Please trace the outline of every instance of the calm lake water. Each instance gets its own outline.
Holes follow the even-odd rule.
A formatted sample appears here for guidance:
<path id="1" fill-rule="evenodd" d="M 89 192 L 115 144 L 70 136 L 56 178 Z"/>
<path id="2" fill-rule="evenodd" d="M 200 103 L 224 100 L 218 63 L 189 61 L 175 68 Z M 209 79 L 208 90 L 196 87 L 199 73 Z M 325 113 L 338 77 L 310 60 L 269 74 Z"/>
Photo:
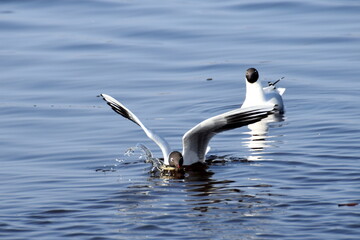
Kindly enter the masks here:
<path id="1" fill-rule="evenodd" d="M 360 2 L 355 0 L 313 1 L 176 1 L 91 0 L 75 1 L 0 1 L 0 84 L 0 182 L 0 239 L 359 239 L 360 233 L 360 173 L 360 24 Z M 150 148 L 154 155 L 160 157 L 162 152 L 136 125 L 115 114 L 97 95 L 107 93 L 122 101 L 150 128 L 163 135 L 175 149 L 181 149 L 181 137 L 187 130 L 204 119 L 241 106 L 245 93 L 244 73 L 248 67 L 256 67 L 264 83 L 285 77 L 278 85 L 287 88 L 284 97 L 286 111 L 283 122 L 270 123 L 265 140 L 251 141 L 248 128 L 241 128 L 218 135 L 211 141 L 211 156 L 225 161 L 210 166 L 204 174 L 189 173 L 182 180 L 153 177 L 141 151 L 135 151 L 130 157 L 123 153 L 140 142 Z"/>

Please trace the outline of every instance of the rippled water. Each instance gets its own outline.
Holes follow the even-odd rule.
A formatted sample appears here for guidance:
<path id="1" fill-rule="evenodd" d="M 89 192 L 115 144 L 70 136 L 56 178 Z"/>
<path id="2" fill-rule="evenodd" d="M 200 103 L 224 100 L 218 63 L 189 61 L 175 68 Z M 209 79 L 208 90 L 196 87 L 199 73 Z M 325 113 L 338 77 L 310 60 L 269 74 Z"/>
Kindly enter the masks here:
<path id="1" fill-rule="evenodd" d="M 0 181 L 0 239 L 162 239 L 357 239 L 360 234 L 360 190 L 359 138 L 360 64 L 359 1 L 224 1 L 129 1 L 125 0 L 55 1 L 32 0 L 28 1 L 0 1 L 0 44 L 0 144 Z M 115 114 L 97 95 L 107 93 L 117 98 L 136 113 L 145 124 L 166 137 L 175 149 L 181 149 L 181 135 L 203 119 L 238 107 L 243 101 L 245 92 L 244 73 L 248 67 L 256 67 L 264 83 L 284 77 L 279 84 L 287 88 L 284 98 L 286 109 L 284 121 L 270 124 L 265 141 L 253 147 L 247 127 L 217 135 L 211 142 L 211 156 L 220 160 L 201 173 L 188 173 L 184 179 L 153 178 L 140 150 L 129 156 L 123 155 L 127 149 L 141 143 L 150 148 L 155 156 L 161 156 L 161 152 L 136 125 Z"/>

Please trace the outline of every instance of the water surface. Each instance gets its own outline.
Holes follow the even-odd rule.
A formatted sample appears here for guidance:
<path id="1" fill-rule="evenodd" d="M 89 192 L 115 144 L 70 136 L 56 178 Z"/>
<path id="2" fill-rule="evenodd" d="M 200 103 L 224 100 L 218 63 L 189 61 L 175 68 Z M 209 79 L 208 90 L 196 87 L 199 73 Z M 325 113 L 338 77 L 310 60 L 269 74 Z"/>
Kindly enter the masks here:
<path id="1" fill-rule="evenodd" d="M 102 0 L 80 1 L 2 1 L 0 15 L 1 44 L 0 49 L 0 129 L 0 172 L 0 238 L 5 239 L 146 239 L 357 239 L 360 234 L 359 189 L 359 120 L 360 61 L 359 2 L 355 1 L 278 1 L 270 3 L 265 1 L 122 1 Z M 183 180 L 151 177 L 150 168 L 138 150 L 131 156 L 123 155 L 127 149 L 141 143 L 151 149 L 154 155 L 160 157 L 161 152 L 136 125 L 115 114 L 97 95 L 105 92 L 122 101 L 149 127 L 165 137 L 175 149 L 181 149 L 181 135 L 203 119 L 239 107 L 245 95 L 244 73 L 248 67 L 256 67 L 264 83 L 285 77 L 278 85 L 287 88 L 284 97 L 286 109 L 284 121 L 270 124 L 263 147 L 254 150 L 249 147 L 249 129 L 242 128 L 216 136 L 211 143 L 211 155 L 226 160 L 210 166 L 206 173 L 199 174 L 189 173 Z M 350 203 L 356 206 L 338 206 Z"/>

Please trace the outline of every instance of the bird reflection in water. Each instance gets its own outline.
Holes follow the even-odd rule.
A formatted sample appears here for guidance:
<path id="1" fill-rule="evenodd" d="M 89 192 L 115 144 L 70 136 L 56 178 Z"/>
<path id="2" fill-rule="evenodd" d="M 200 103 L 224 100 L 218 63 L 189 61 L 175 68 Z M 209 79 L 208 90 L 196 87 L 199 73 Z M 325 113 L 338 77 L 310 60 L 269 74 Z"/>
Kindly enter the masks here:
<path id="1" fill-rule="evenodd" d="M 269 209 L 266 204 L 263 205 L 262 201 L 268 201 L 261 196 L 256 194 L 254 195 L 247 191 L 250 187 L 252 190 L 257 189 L 269 188 L 271 185 L 262 184 L 252 185 L 244 185 L 238 184 L 233 180 L 222 179 L 220 180 L 214 178 L 213 173 L 207 172 L 210 174 L 200 174 L 197 172 L 190 172 L 185 179 L 187 197 L 186 202 L 194 211 L 198 211 L 200 215 L 210 212 L 221 215 L 226 215 L 228 219 L 238 220 L 242 217 L 252 215 L 267 215 L 270 210 Z"/>
<path id="2" fill-rule="evenodd" d="M 281 127 L 285 119 L 284 114 L 278 113 L 271 115 L 264 119 L 256 123 L 248 125 L 250 131 L 246 132 L 251 137 L 246 138 L 245 144 L 250 150 L 251 154 L 248 158 L 248 160 L 270 160 L 268 159 L 264 159 L 262 155 L 263 155 L 265 149 L 273 147 L 277 147 L 277 145 L 280 141 L 279 139 L 280 135 L 271 135 L 268 129 L 274 128 Z"/>
<path id="3" fill-rule="evenodd" d="M 276 86 L 284 77 L 281 78 L 273 82 L 268 82 L 268 86 L 263 87 L 259 78 L 259 72 L 254 68 L 248 68 L 245 75 L 246 92 L 246 96 L 241 108 L 260 105 L 274 105 L 277 112 L 255 123 L 248 125 L 250 137 L 246 144 L 249 148 L 252 153 L 248 160 L 265 160 L 260 156 L 259 152 L 263 152 L 267 148 L 274 145 L 275 139 L 274 141 L 273 136 L 268 135 L 269 128 L 276 127 L 276 123 L 284 121 L 283 113 L 285 112 L 284 104 L 282 96 L 286 89 L 284 88 L 277 88 Z"/>
<path id="4" fill-rule="evenodd" d="M 172 203 L 166 202 L 166 209 L 187 209 L 189 213 L 183 218 L 196 217 L 200 217 L 204 219 L 208 216 L 218 216 L 220 220 L 226 219 L 236 222 L 243 222 L 245 218 L 256 216 L 263 218 L 271 214 L 272 210 L 269 206 L 269 199 L 264 194 L 271 190 L 272 185 L 266 184 L 254 184 L 250 181 L 239 183 L 234 179 L 230 179 L 215 176 L 214 171 L 228 162 L 240 162 L 245 159 L 236 159 L 226 160 L 226 157 L 216 157 L 213 155 L 202 165 L 195 165 L 191 168 L 169 174 L 152 170 L 151 175 L 153 177 L 148 178 L 148 187 L 144 187 L 144 184 L 140 184 L 136 183 L 128 187 L 127 191 L 131 188 L 132 194 L 142 196 L 145 191 L 152 205 L 157 206 L 161 203 L 153 203 L 162 199 L 154 197 L 164 190 L 167 195 L 170 191 L 174 199 Z M 137 149 L 132 148 L 132 151 L 136 150 L 140 150 L 143 155 L 141 158 L 147 158 L 145 162 L 152 161 L 156 164 L 158 160 L 152 158 L 151 152 L 143 145 L 138 145 Z M 140 209 L 145 206 L 145 202 L 139 200 L 138 204 L 135 208 Z M 124 212 L 130 211 L 126 206 Z M 148 204 L 146 208 L 148 211 Z"/>

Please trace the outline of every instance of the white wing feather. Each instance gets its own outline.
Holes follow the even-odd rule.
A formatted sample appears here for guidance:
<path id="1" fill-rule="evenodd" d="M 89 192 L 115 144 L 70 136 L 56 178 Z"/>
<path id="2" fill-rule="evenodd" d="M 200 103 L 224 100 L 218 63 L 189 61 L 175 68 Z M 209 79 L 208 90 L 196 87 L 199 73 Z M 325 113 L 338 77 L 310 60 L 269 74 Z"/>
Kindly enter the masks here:
<path id="1" fill-rule="evenodd" d="M 149 138 L 155 142 L 160 148 L 162 152 L 164 159 L 164 163 L 168 165 L 169 165 L 169 161 L 168 160 L 169 154 L 171 151 L 171 149 L 167 141 L 163 138 L 144 126 L 140 120 L 139 120 L 135 114 L 134 114 L 122 104 L 114 98 L 106 94 L 102 94 L 100 95 L 114 111 L 123 116 L 123 117 L 128 119 L 140 126 Z"/>
<path id="2" fill-rule="evenodd" d="M 274 106 L 267 106 L 266 105 L 262 106 L 245 108 L 241 108 L 218 115 L 205 120 L 200 123 L 184 134 L 183 139 L 183 149 L 184 165 L 190 165 L 198 161 L 202 162 L 205 161 L 205 157 L 207 150 L 208 144 L 212 137 L 221 132 L 248 125 L 256 122 L 264 118 L 273 113 Z"/>
<path id="3" fill-rule="evenodd" d="M 278 91 L 281 96 L 283 95 L 286 89 L 287 88 L 277 88 Z"/>

